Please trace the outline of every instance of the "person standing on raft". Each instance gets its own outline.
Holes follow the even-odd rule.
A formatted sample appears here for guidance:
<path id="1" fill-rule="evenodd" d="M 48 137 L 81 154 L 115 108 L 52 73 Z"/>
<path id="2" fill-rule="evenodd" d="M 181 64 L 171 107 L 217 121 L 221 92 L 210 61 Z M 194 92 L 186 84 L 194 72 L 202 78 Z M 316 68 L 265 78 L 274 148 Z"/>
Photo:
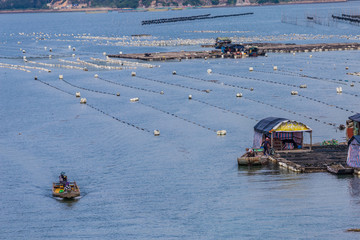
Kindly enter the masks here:
<path id="1" fill-rule="evenodd" d="M 267 155 L 271 155 L 270 154 L 269 150 L 271 146 L 270 144 L 270 140 L 267 136 L 266 138 L 262 145 L 263 145 L 264 151 L 264 155 L 269 156 Z"/>

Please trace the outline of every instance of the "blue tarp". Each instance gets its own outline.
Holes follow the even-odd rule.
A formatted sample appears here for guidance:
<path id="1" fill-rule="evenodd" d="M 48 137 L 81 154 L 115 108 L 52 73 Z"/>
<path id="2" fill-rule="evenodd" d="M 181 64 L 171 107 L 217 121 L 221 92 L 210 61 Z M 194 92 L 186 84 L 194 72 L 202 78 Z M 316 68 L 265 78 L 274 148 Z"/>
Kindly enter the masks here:
<path id="1" fill-rule="evenodd" d="M 357 122 L 360 122 L 360 113 L 358 113 L 354 115 L 349 117 L 349 119 Z"/>
<path id="2" fill-rule="evenodd" d="M 281 122 L 288 120 L 289 119 L 274 117 L 270 117 L 263 119 L 258 122 L 254 127 L 254 129 L 256 132 L 265 133 L 269 133 L 273 128 L 274 127 Z"/>

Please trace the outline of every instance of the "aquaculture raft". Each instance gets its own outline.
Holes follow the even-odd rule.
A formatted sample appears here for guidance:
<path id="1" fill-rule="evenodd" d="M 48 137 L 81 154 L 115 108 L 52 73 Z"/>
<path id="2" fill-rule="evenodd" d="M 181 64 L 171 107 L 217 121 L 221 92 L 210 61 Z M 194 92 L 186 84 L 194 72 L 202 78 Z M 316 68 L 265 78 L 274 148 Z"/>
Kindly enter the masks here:
<path id="1" fill-rule="evenodd" d="M 250 44 L 244 44 L 245 48 L 253 46 L 257 46 L 260 55 L 269 52 L 289 53 L 292 52 L 305 52 L 328 51 L 351 50 L 360 50 L 360 43 L 331 43 L 309 44 L 299 44 L 301 45 L 293 44 L 269 43 L 254 43 Z M 225 54 L 218 50 L 205 51 L 191 51 L 169 52 L 144 53 L 122 54 L 108 55 L 108 57 L 115 58 L 122 58 L 135 59 L 149 61 L 154 61 L 177 60 L 185 59 L 208 58 L 230 58 L 239 57 L 233 54 Z M 208 45 L 214 47 L 216 45 Z"/>
<path id="2" fill-rule="evenodd" d="M 283 151 L 279 151 L 274 155 L 269 158 L 274 162 L 276 162 L 282 167 L 289 169 L 290 171 L 297 172 L 307 173 L 312 172 L 327 172 L 327 166 L 341 164 L 346 167 L 347 151 L 347 145 L 332 145 L 328 146 L 314 145 L 312 146 L 312 150 L 301 150 Z"/>

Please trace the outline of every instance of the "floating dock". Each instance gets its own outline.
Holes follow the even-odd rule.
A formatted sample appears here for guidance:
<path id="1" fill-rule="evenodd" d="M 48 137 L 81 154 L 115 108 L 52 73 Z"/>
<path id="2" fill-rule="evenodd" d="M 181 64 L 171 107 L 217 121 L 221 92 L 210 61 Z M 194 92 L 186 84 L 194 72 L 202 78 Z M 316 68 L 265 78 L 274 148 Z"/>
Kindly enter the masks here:
<path id="1" fill-rule="evenodd" d="M 309 44 L 303 44 L 299 45 L 295 44 L 263 43 L 253 43 L 249 44 L 244 44 L 245 48 L 253 46 L 257 46 L 259 51 L 259 55 L 270 52 L 281 53 L 309 52 L 333 51 L 354 50 L 360 50 L 360 43 L 331 43 Z M 213 58 L 240 58 L 240 56 L 233 54 L 225 54 L 218 50 L 209 50 L 207 51 L 191 51 L 169 52 L 144 53 L 124 54 L 108 55 L 108 57 L 115 58 L 124 58 L 141 60 L 148 61 L 163 61 L 170 60 L 193 59 L 198 59 L 200 58 L 204 59 Z"/>
<path id="2" fill-rule="evenodd" d="M 281 167 L 285 168 L 291 171 L 300 173 L 321 172 L 327 172 L 327 165 L 341 164 L 346 166 L 347 155 L 348 145 L 342 145 L 320 146 L 313 145 L 311 150 L 299 150 L 279 151 L 274 155 L 269 157 L 271 161 L 275 162 Z"/>

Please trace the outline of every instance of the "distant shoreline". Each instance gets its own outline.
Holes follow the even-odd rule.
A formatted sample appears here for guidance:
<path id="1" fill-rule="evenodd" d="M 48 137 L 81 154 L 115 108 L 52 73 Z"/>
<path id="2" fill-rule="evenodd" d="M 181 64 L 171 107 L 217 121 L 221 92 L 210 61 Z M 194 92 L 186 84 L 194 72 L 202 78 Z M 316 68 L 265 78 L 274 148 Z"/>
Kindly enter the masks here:
<path id="1" fill-rule="evenodd" d="M 75 12 L 84 12 L 95 13 L 99 12 L 99 13 L 108 11 L 129 12 L 145 11 L 168 10 L 183 10 L 195 8 L 214 8 L 237 7 L 260 6 L 271 6 L 282 5 L 305 4 L 329 3 L 347 2 L 349 0 L 319 0 L 321 1 L 313 0 L 306 0 L 302 1 L 284 2 L 276 4 L 271 3 L 261 4 L 249 4 L 230 6 L 214 6 L 216 5 L 208 6 L 202 6 L 182 7 L 184 8 L 176 7 L 169 7 L 167 10 L 167 7 L 159 8 L 152 8 L 130 9 L 105 7 L 93 8 L 82 8 L 76 9 L 78 8 L 68 9 L 27 9 L 5 10 L 0 10 L 0 14 L 24 13 L 52 13 Z"/>

